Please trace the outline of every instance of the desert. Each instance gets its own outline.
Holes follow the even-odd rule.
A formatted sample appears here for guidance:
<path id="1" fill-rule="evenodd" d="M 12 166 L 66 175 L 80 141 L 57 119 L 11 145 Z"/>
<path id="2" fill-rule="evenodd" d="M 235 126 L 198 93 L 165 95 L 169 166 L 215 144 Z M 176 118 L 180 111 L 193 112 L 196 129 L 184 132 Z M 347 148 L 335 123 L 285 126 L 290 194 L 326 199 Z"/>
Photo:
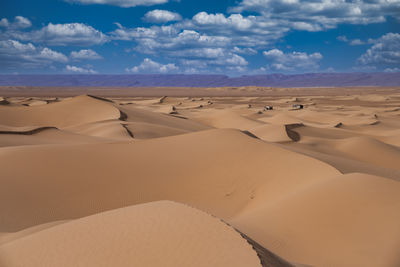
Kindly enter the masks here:
<path id="1" fill-rule="evenodd" d="M 68 89 L 47 88 L 1 87 L 0 110 L 0 266 L 276 266 L 400 266 L 400 87 L 281 88 L 252 86 L 248 87 L 188 88 L 90 88 L 72 87 Z"/>
<path id="2" fill-rule="evenodd" d="M 15 0 L 0 0 L 0 267 L 400 267 L 400 0 Z"/>

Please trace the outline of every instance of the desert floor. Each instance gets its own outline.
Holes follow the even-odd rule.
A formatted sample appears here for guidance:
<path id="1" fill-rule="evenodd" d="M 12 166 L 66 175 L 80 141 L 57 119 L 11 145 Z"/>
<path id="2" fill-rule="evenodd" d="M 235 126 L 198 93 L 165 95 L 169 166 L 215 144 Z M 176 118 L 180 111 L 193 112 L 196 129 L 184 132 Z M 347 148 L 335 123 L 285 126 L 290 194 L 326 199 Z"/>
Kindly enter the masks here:
<path id="1" fill-rule="evenodd" d="M 137 89 L 75 88 L 0 88 L 0 151 L 0 266 L 58 266 L 330 266 L 400 266 L 400 88 L 244 88 L 141 88 Z M 304 105 L 301 110 L 293 105 Z"/>

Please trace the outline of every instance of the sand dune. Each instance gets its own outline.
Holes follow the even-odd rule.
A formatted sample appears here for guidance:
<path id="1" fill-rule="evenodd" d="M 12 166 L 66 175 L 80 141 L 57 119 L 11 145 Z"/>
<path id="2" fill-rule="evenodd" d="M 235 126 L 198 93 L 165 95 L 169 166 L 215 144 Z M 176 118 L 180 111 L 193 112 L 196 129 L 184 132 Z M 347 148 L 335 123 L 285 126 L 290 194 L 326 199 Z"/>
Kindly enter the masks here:
<path id="1" fill-rule="evenodd" d="M 234 219 L 232 223 L 250 235 L 261 237 L 258 241 L 275 252 L 294 261 L 303 262 L 316 266 L 398 266 L 400 262 L 398 251 L 400 228 L 398 224 L 400 217 L 399 211 L 400 207 L 400 183 L 382 178 L 363 174 L 350 174 L 331 178 L 306 188 L 284 198 L 278 203 L 270 205 L 263 201 L 259 201 L 252 209 Z M 261 221 L 264 223 L 248 229 L 249 222 Z"/>
<path id="2" fill-rule="evenodd" d="M 117 119 L 121 116 L 119 110 L 108 104 L 88 96 L 81 96 L 70 99 L 67 99 L 63 101 L 44 105 L 30 107 L 20 106 L 11 107 L 5 106 L 0 106 L 0 124 L 10 126 L 54 126 L 59 128 L 102 120 L 109 119 Z"/>
<path id="3" fill-rule="evenodd" d="M 233 111 L 218 111 L 212 110 L 211 114 L 207 115 L 203 115 L 195 118 L 196 120 L 209 125 L 216 128 L 234 128 L 238 129 L 245 130 L 256 127 L 262 124 L 262 122 L 258 122 L 257 120 L 253 120 L 245 117 Z"/>
<path id="4" fill-rule="evenodd" d="M 198 207 L 222 218 L 229 218 L 233 216 L 250 201 L 256 197 L 258 188 L 262 185 L 268 186 L 268 197 L 271 201 L 283 194 L 287 194 L 316 181 L 339 174 L 337 170 L 319 161 L 283 149 L 248 136 L 237 130 L 223 130 L 207 131 L 131 143 L 44 146 L 3 148 L 3 152 L 0 156 L 0 167 L 2 171 L 1 183 L 8 184 L 0 189 L 0 209 L 9 215 L 3 220 L 1 231 L 13 231 L 50 221 L 76 218 L 122 206 L 164 199 L 171 199 Z M 23 169 L 14 169 L 16 161 L 26 162 Z M 27 177 L 37 177 L 33 183 L 24 184 Z M 35 191 L 43 191 L 44 195 L 38 197 Z M 11 201 L 20 195 L 22 201 Z M 53 199 L 53 203 L 46 203 L 49 197 Z M 226 169 L 226 164 L 232 165 L 230 169 Z M 289 170 L 286 165 L 294 165 Z M 246 161 L 246 166 L 240 166 Z M 102 198 L 105 193 L 108 198 Z"/>
<path id="5" fill-rule="evenodd" d="M 136 107 L 130 106 L 124 106 L 119 108 L 123 113 L 127 115 L 126 122 L 137 122 L 153 124 L 173 128 L 179 129 L 187 131 L 197 131 L 211 128 L 205 125 L 198 123 L 194 121 L 183 118 L 165 114 L 161 114 L 159 113 L 141 109 Z"/>
<path id="6" fill-rule="evenodd" d="M 130 122 L 126 124 L 126 128 L 129 129 L 129 130 L 136 139 L 148 139 L 161 137 L 172 136 L 180 134 L 191 132 L 188 130 L 161 125 L 149 123 L 141 122 Z"/>
<path id="7" fill-rule="evenodd" d="M 262 92 L 256 87 L 206 89 L 201 91 L 229 95 L 225 97 L 198 96 L 156 97 L 120 97 L 106 98 L 93 95 L 85 95 L 69 98 L 47 96 L 39 97 L 24 96 L 0 98 L 0 266 L 278 266 L 400 266 L 400 233 L 400 110 L 400 97 L 397 92 L 379 91 L 363 95 L 359 89 L 338 89 L 329 96 L 302 93 L 302 89 L 296 89 L 288 96 L 289 89 L 269 89 L 270 95 L 251 95 Z M 304 104 L 304 109 L 293 110 L 292 104 Z M 248 95 L 229 97 L 230 91 Z M 264 110 L 265 105 L 274 106 L 273 110 Z M 156 87 L 148 92 L 158 92 Z"/>
<path id="8" fill-rule="evenodd" d="M 51 227 L 5 244 L 0 247 L 0 256 L 3 266 L 88 266 L 254 266 L 261 266 L 259 257 L 248 242 L 236 231 L 218 219 L 192 208 L 170 202 L 155 202 L 119 209 L 112 211 L 98 214 Z"/>
<path id="9" fill-rule="evenodd" d="M 115 120 L 108 120 L 92 122 L 64 128 L 65 130 L 82 135 L 100 137 L 114 139 L 128 140 L 129 141 L 131 137 L 128 131 L 124 128 L 124 124 L 122 121 L 114 119 Z"/>
<path id="10" fill-rule="evenodd" d="M 349 173 L 360 172 L 378 176 L 380 176 L 400 181 L 400 172 L 394 169 L 390 169 L 381 167 L 364 162 L 349 158 L 346 158 L 346 154 L 338 155 L 337 156 L 337 152 L 331 150 L 327 152 L 315 151 L 312 147 L 304 146 L 300 144 L 291 142 L 291 144 L 285 143 L 281 146 L 292 151 L 306 155 L 320 160 L 334 167 L 338 170 L 343 173 Z"/>
<path id="11" fill-rule="evenodd" d="M 382 142 L 372 138 L 362 137 L 353 137 L 342 141 L 337 145 L 337 149 L 345 153 L 350 157 L 367 163 L 372 164 L 383 167 L 393 169 L 400 170 L 400 148 Z"/>
<path id="12" fill-rule="evenodd" d="M 7 147 L 20 146 L 33 145 L 56 144 L 82 144 L 106 142 L 115 141 L 112 139 L 108 139 L 97 137 L 82 135 L 62 130 L 51 128 L 32 134 L 0 134 L 0 147 Z"/>

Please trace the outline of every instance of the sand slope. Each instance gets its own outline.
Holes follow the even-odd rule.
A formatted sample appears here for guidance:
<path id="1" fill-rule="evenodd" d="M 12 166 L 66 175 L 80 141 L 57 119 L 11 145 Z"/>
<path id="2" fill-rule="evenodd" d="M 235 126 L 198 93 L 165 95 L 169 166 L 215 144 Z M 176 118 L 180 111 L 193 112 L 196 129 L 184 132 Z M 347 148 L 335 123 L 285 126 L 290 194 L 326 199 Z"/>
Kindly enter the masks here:
<path id="1" fill-rule="evenodd" d="M 165 201 L 138 205 L 98 214 L 55 226 L 8 243 L 0 247 L 0 265 L 5 266 L 86 266 L 175 266 L 261 266 L 259 257 L 247 241 L 236 231 L 218 219 L 195 209 L 179 204 Z"/>

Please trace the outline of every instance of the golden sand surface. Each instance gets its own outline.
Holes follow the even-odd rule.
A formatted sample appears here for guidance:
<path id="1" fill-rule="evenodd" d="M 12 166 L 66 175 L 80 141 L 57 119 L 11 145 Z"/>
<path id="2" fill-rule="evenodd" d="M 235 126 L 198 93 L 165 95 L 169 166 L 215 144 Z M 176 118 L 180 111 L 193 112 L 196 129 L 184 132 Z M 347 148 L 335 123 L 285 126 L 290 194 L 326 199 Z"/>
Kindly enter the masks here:
<path id="1" fill-rule="evenodd" d="M 400 88 L 394 88 L 179 88 L 41 88 L 0 88 L 0 217 L 0 266 L 90 266 L 372 266 L 400 266 Z"/>

